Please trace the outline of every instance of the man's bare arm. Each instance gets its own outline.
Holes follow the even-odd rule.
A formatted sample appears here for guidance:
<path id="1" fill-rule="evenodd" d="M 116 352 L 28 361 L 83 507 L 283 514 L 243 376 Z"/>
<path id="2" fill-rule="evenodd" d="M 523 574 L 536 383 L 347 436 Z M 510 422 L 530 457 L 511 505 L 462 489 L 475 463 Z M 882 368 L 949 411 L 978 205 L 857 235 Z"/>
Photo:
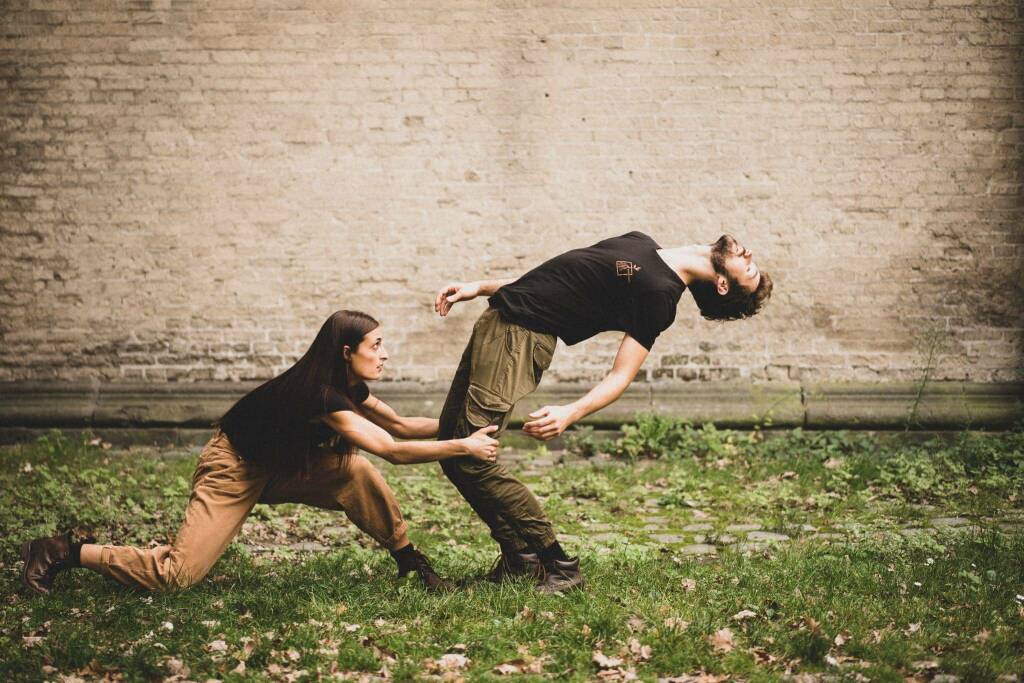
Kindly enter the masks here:
<path id="1" fill-rule="evenodd" d="M 647 349 L 629 335 L 625 335 L 617 353 L 611 371 L 594 387 L 585 395 L 571 404 L 544 406 L 528 415 L 532 420 L 524 424 L 523 431 L 531 437 L 541 440 L 548 440 L 558 436 L 568 427 L 582 418 L 603 408 L 617 400 L 633 380 L 649 353 Z"/>
<path id="2" fill-rule="evenodd" d="M 441 288 L 435 298 L 435 312 L 439 313 L 442 317 L 446 316 L 456 302 L 470 300 L 479 296 L 490 296 L 503 286 L 512 282 L 517 278 L 508 278 L 504 279 L 484 280 L 469 282 L 456 282 L 450 283 Z"/>

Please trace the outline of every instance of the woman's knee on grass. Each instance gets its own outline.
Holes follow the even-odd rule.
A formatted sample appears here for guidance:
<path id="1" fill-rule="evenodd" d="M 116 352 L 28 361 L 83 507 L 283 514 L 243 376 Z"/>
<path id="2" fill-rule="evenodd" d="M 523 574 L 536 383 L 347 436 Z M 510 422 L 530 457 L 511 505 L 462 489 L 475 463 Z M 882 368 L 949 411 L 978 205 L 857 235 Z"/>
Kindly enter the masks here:
<path id="1" fill-rule="evenodd" d="M 173 554 L 157 567 L 156 584 L 153 588 L 160 592 L 171 592 L 182 591 L 192 587 L 203 580 L 212 568 L 212 564 L 194 562 L 179 554 Z"/>

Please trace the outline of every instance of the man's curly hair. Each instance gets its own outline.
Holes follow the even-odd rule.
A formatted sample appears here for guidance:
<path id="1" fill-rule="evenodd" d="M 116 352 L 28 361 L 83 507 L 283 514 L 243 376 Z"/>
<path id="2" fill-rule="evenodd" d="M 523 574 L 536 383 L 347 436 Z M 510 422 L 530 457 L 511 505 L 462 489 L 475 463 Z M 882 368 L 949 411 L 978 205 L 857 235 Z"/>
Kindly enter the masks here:
<path id="1" fill-rule="evenodd" d="M 773 282 L 767 273 L 761 272 L 760 281 L 756 289 L 751 292 L 746 291 L 735 282 L 730 280 L 729 291 L 724 295 L 719 294 L 714 282 L 700 281 L 690 283 L 689 288 L 703 317 L 708 320 L 725 321 L 743 319 L 754 315 L 759 312 L 772 293 Z"/>

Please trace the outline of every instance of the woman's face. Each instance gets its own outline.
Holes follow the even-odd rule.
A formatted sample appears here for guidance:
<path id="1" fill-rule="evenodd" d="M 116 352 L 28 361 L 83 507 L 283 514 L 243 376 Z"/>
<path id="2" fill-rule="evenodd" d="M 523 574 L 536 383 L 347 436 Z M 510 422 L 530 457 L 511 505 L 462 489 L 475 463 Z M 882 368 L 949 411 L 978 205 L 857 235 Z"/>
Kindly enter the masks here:
<path id="1" fill-rule="evenodd" d="M 380 325 L 365 335 L 355 350 L 347 346 L 343 346 L 343 355 L 349 366 L 349 374 L 351 378 L 366 381 L 379 379 L 382 375 L 385 362 L 388 358 L 388 354 L 384 348 Z"/>

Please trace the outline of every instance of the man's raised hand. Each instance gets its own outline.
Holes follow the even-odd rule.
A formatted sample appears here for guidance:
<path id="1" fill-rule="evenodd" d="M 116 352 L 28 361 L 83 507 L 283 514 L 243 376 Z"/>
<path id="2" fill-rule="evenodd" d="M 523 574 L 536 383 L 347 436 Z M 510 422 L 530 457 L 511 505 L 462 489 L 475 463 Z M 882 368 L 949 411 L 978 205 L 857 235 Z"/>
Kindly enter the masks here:
<path id="1" fill-rule="evenodd" d="M 475 282 L 463 283 L 465 282 L 454 282 L 446 285 L 440 289 L 435 299 L 435 311 L 442 317 L 446 316 L 456 302 L 470 300 L 476 297 L 480 294 L 480 288 L 479 283 Z"/>

